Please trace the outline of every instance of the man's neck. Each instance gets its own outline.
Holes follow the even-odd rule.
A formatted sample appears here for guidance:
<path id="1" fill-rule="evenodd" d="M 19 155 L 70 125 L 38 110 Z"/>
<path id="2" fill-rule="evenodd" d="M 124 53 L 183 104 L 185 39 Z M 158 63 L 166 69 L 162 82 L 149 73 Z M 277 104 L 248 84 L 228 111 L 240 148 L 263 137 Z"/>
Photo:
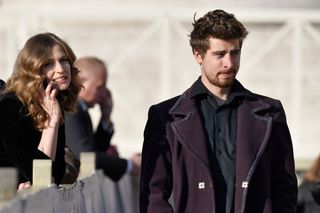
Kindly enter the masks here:
<path id="1" fill-rule="evenodd" d="M 224 88 L 222 89 L 221 89 L 218 91 L 214 93 L 213 94 L 219 98 L 225 101 L 229 99 L 228 98 L 230 93 L 230 88 Z"/>
<path id="2" fill-rule="evenodd" d="M 230 92 L 231 87 L 223 88 L 219 87 L 208 82 L 204 82 L 202 81 L 204 85 L 212 94 L 221 99 L 226 101 L 228 99 Z"/>

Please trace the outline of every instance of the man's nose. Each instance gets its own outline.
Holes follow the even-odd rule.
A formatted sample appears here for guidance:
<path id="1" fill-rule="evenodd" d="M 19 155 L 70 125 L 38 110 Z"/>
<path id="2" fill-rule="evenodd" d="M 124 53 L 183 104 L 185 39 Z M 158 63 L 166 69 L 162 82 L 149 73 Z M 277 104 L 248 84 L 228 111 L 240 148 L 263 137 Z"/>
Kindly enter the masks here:
<path id="1" fill-rule="evenodd" d="M 224 58 L 223 64 L 224 62 L 223 66 L 224 64 L 224 68 L 231 68 L 233 66 L 234 62 L 232 56 L 230 54 L 226 54 Z"/>

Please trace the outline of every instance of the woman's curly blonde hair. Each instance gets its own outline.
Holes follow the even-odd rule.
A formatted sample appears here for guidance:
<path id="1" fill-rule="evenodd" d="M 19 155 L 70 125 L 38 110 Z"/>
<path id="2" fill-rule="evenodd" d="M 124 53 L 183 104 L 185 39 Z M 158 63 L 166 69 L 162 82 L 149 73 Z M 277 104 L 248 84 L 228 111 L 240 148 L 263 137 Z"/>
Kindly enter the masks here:
<path id="1" fill-rule="evenodd" d="M 45 110 L 41 106 L 41 91 L 45 77 L 41 72 L 43 65 L 45 65 L 52 54 L 52 50 L 55 45 L 60 45 L 64 51 L 68 59 L 71 66 L 71 81 L 68 89 L 63 91 L 59 91 L 57 98 L 62 109 L 66 111 L 76 111 L 76 102 L 78 94 L 82 86 L 78 75 L 79 71 L 74 65 L 76 58 L 74 53 L 67 43 L 57 36 L 51 33 L 41 33 L 29 38 L 25 45 L 18 54 L 11 77 L 7 80 L 5 91 L 7 93 L 15 93 L 16 95 L 28 109 L 29 113 L 28 115 L 33 119 L 35 127 L 43 130 L 45 121 L 47 117 Z"/>

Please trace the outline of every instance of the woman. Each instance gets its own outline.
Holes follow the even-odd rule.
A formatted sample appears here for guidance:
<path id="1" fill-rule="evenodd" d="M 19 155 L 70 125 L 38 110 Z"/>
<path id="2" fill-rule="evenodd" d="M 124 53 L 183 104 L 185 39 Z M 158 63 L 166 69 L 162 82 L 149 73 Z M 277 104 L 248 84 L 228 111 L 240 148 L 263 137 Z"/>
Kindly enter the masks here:
<path id="1" fill-rule="evenodd" d="M 65 145 L 64 122 L 63 115 L 64 111 L 74 111 L 77 97 L 81 87 L 81 84 L 78 77 L 78 70 L 72 65 L 76 59 L 75 55 L 71 49 L 62 39 L 51 33 L 36 34 L 28 40 L 23 48 L 19 53 L 17 57 L 12 75 L 8 80 L 0 98 L 0 166 L 13 166 L 17 168 L 19 175 L 19 189 L 27 187 L 32 183 L 32 161 L 35 159 L 51 159 L 53 163 L 52 166 L 52 173 L 54 181 L 58 185 L 61 181 L 65 172 L 64 149 Z"/>
<path id="2" fill-rule="evenodd" d="M 304 173 L 303 181 L 299 187 L 298 190 L 298 198 L 297 213 L 319 213 L 320 211 L 320 204 L 315 201 L 319 200 L 319 199 L 317 194 L 319 189 L 320 175 L 320 154 L 315 160 L 311 167 L 307 170 L 305 174 Z"/>

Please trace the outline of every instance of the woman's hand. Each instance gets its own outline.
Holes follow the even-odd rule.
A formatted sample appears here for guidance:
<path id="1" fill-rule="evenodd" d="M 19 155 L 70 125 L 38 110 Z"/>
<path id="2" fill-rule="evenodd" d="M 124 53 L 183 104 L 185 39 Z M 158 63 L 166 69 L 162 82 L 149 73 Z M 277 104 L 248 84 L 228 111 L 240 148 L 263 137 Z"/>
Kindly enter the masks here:
<path id="1" fill-rule="evenodd" d="M 18 187 L 18 191 L 31 187 L 31 183 L 28 181 L 29 182 L 20 183 Z"/>
<path id="2" fill-rule="evenodd" d="M 47 120 L 45 124 L 46 127 L 56 127 L 57 124 L 58 126 L 61 118 L 61 111 L 59 103 L 56 98 L 56 97 L 58 93 L 58 88 L 56 87 L 55 86 L 53 81 L 51 81 L 42 93 L 42 105 L 43 109 L 47 112 Z"/>
<path id="3" fill-rule="evenodd" d="M 41 138 L 40 142 L 38 146 L 38 149 L 44 153 L 54 161 L 55 160 L 57 144 L 58 134 L 58 130 L 60 123 L 60 122 L 62 115 L 60 106 L 58 101 L 56 97 L 58 93 L 58 89 L 55 85 L 53 81 L 51 81 L 43 91 L 42 89 L 42 106 L 45 111 L 46 111 L 47 115 L 47 119 L 45 122 L 45 128 L 43 129 Z"/>

